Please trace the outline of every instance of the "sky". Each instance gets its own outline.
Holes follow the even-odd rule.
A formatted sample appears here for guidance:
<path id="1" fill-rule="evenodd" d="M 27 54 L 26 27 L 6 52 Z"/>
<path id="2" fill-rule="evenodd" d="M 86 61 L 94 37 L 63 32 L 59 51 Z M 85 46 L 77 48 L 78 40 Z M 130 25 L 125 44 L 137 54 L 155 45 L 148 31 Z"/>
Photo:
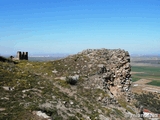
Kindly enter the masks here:
<path id="1" fill-rule="evenodd" d="M 0 55 L 14 55 L 18 51 L 27 51 L 31 54 L 42 54 L 63 53 L 74 54 L 79 52 L 85 49 L 98 49 L 102 48 L 111 49 L 123 49 L 127 51 L 131 54 L 160 54 L 160 0 L 1 0 L 0 3 Z"/>

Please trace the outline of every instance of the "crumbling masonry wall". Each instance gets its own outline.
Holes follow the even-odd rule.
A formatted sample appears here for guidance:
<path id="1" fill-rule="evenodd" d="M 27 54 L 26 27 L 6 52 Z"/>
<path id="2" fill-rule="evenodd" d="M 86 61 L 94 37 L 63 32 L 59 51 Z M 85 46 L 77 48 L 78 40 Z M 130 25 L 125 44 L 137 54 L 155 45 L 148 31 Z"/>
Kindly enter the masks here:
<path id="1" fill-rule="evenodd" d="M 131 94 L 131 89 L 130 89 L 132 81 L 130 71 L 131 73 L 130 58 L 129 52 L 121 49 L 87 49 L 89 50 L 85 50 L 78 54 L 80 55 L 88 57 L 90 59 L 86 62 L 88 74 L 88 81 L 86 82 L 86 86 L 88 86 L 91 88 L 99 88 L 104 90 L 111 94 L 111 96 L 116 98 L 117 97 L 122 95 L 127 97 L 126 98 L 126 99 L 129 103 Z M 86 70 L 81 70 L 84 71 Z"/>

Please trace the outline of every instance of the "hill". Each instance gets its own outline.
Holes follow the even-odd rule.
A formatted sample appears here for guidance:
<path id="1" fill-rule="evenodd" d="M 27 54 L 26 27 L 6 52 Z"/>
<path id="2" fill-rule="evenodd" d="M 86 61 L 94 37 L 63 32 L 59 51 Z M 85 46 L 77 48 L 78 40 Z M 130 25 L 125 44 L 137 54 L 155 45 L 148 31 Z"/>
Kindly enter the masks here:
<path id="1" fill-rule="evenodd" d="M 41 62 L 27 61 L 23 60 L 16 63 L 18 64 L 7 62 L 0 62 L 0 91 L 1 89 L 0 96 L 1 96 L 0 103 L 0 119 L 11 119 L 15 120 L 20 119 L 29 119 L 39 120 L 48 119 L 59 120 L 63 119 L 74 120 L 91 120 L 128 119 L 139 119 L 131 117 L 139 112 L 135 106 L 132 92 L 130 89 L 132 81 L 130 72 L 131 70 L 130 61 L 130 57 L 128 52 L 120 49 L 108 50 L 110 49 L 89 49 L 81 52 L 77 54 L 69 56 L 65 58 L 58 60 L 45 62 Z"/>

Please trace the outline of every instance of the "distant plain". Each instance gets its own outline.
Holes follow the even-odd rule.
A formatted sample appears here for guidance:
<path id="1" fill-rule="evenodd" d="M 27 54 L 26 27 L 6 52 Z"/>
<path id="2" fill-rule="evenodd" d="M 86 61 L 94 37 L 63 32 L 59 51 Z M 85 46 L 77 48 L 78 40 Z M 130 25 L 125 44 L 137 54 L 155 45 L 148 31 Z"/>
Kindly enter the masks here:
<path id="1" fill-rule="evenodd" d="M 131 69 L 132 73 L 132 80 L 133 82 L 137 82 L 139 80 L 143 79 L 147 81 L 148 80 L 150 81 L 145 84 L 146 85 L 160 86 L 160 57 L 131 57 L 131 65 L 132 71 Z"/>

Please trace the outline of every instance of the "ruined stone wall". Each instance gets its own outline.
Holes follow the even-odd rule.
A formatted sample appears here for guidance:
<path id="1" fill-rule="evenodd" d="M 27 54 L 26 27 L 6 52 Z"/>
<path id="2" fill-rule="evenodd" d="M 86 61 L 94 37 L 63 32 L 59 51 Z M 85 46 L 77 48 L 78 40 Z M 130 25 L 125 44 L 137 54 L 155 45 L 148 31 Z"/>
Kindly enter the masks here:
<path id="1" fill-rule="evenodd" d="M 115 97 L 121 96 L 122 95 L 126 96 L 126 100 L 129 101 L 130 99 L 130 87 L 132 82 L 131 77 L 131 73 L 130 75 L 131 70 L 130 61 L 130 56 L 128 52 L 128 51 L 123 50 L 119 49 L 112 49 L 114 50 L 108 49 L 87 49 L 89 50 L 85 50 L 78 54 L 80 55 L 88 57 L 89 60 L 86 62 L 88 73 L 88 81 L 86 82 L 86 86 L 88 86 L 92 88 L 99 88 L 109 92 L 110 93 Z"/>

